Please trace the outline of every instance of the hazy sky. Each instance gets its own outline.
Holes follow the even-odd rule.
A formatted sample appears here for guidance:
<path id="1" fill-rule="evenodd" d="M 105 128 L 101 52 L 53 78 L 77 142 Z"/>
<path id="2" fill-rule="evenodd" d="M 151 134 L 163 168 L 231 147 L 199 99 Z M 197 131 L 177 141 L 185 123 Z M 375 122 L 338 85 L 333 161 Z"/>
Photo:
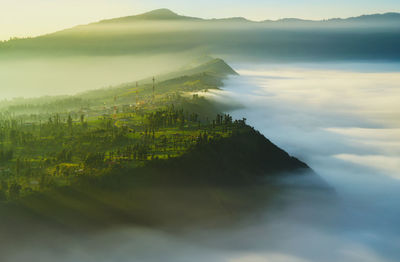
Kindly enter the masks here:
<path id="1" fill-rule="evenodd" d="M 394 0 L 204 0 L 200 1 L 182 0 L 57 0 L 0 0 L 0 39 L 7 39 L 12 36 L 32 36 L 70 27 L 79 24 L 83 24 L 103 19 L 136 14 L 159 8 L 168 8 L 180 14 L 207 18 L 241 16 L 254 20 L 275 19 L 286 17 L 295 17 L 313 19 L 356 16 L 361 14 L 389 12 L 400 12 L 400 0 Z"/>

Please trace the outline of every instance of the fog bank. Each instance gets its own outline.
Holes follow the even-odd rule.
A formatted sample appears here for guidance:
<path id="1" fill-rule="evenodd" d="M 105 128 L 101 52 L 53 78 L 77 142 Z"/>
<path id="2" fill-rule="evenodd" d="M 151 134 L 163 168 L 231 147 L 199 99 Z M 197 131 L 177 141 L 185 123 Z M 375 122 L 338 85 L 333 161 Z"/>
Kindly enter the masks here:
<path id="1" fill-rule="evenodd" d="M 299 190 L 283 193 L 263 212 L 250 216 L 235 226 L 216 229 L 193 229 L 180 232 L 129 227 L 119 228 L 89 236 L 47 234 L 37 235 L 15 247 L 5 243 L 0 253 L 0 261 L 13 262 L 30 260 L 48 262 L 57 260 L 62 262 L 151 261 L 182 262 L 186 261 L 245 262 L 379 262 L 397 261 L 400 254 L 400 210 L 398 206 L 400 199 L 400 142 L 399 102 L 400 98 L 400 65 L 354 64 L 251 65 L 242 64 L 236 66 L 242 76 L 227 80 L 223 91 L 211 92 L 210 96 L 222 101 L 234 101 L 245 107 L 232 113 L 237 118 L 247 117 L 248 122 L 279 146 L 308 164 L 337 191 L 334 200 L 322 193 Z"/>
<path id="2" fill-rule="evenodd" d="M 309 251 L 309 256 L 316 255 L 318 259 L 309 259 L 305 261 L 335 261 L 332 257 L 342 252 L 336 261 L 393 261 L 400 255 L 400 228 L 398 224 L 400 213 L 398 206 L 400 199 L 400 120 L 400 64 L 321 64 L 261 65 L 249 69 L 245 64 L 239 72 L 242 76 L 227 82 L 226 93 L 231 97 L 247 105 L 246 109 L 234 112 L 235 117 L 246 116 L 249 122 L 269 138 L 290 153 L 305 161 L 337 191 L 341 204 L 330 212 L 331 219 L 336 220 L 334 230 L 327 224 L 322 223 L 322 229 L 306 228 L 301 222 L 288 225 L 302 231 L 302 242 L 288 229 L 288 238 Z M 323 252 L 312 251 L 312 246 L 317 243 L 327 249 Z M 319 216 L 310 218 L 311 223 L 319 221 Z M 308 208 L 314 211 L 313 202 Z M 310 211 L 300 209 L 301 213 Z M 295 206 L 293 210 L 299 211 Z"/>

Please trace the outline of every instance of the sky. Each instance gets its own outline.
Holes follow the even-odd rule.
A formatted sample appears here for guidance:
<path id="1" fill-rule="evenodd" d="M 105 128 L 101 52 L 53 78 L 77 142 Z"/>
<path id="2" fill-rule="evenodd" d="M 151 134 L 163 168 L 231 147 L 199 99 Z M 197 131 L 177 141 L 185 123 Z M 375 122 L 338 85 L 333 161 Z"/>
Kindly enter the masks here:
<path id="1" fill-rule="evenodd" d="M 400 12 L 400 0 L 245 0 L 204 0 L 200 1 L 182 0 L 77 0 L 0 0 L 0 40 L 6 40 L 12 37 L 19 37 L 34 36 L 52 32 L 81 24 L 85 24 L 103 19 L 132 15 L 160 8 L 167 8 L 184 15 L 208 18 L 218 18 L 240 16 L 253 20 L 275 19 L 291 17 L 310 19 L 324 19 L 328 18 L 357 16 L 363 14 L 391 12 Z"/>

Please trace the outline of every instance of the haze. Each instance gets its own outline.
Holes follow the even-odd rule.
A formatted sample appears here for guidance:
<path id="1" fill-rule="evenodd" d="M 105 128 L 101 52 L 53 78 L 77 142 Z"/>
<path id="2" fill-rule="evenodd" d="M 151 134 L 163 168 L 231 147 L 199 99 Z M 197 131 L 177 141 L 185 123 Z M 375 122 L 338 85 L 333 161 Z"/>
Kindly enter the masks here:
<path id="1" fill-rule="evenodd" d="M 132 15 L 141 13 L 162 7 L 169 8 L 181 14 L 198 17 L 213 18 L 233 17 L 242 16 L 252 20 L 278 19 L 283 18 L 324 19 L 339 17 L 343 18 L 365 14 L 392 12 L 400 12 L 400 2 L 395 0 L 369 0 L 365 1 L 357 0 L 346 1 L 342 0 L 323 0 L 319 1 L 311 0 L 304 0 L 300 1 L 292 0 L 283 1 L 273 0 L 226 1 L 228 0 L 216 1 L 207 0 L 202 2 L 194 1 L 170 0 L 162 1 L 161 7 L 159 1 L 153 0 L 148 1 L 128 0 L 59 0 L 55 1 L 41 0 L 2 0 L 0 11 L 0 40 L 7 40 L 11 37 L 22 37 L 42 35 L 81 24 L 85 24 L 104 19 Z"/>
<path id="2" fill-rule="evenodd" d="M 261 215 L 249 216 L 234 228 L 214 230 L 197 229 L 183 230 L 179 233 L 145 228 L 129 227 L 115 229 L 88 237 L 58 235 L 50 237 L 44 232 L 32 241 L 23 242 L 17 247 L 9 247 L 5 242 L 0 256 L 9 262 L 17 262 L 38 258 L 44 262 L 56 260 L 66 262 L 79 261 L 86 262 L 118 260 L 122 262 L 135 261 L 166 261 L 265 262 L 337 262 L 394 262 L 399 256 L 400 244 L 398 223 L 400 216 L 398 208 L 400 179 L 398 162 L 400 149 L 400 129 L 398 100 L 400 99 L 399 84 L 400 64 L 340 64 L 327 63 L 323 64 L 236 64 L 242 75 L 227 80 L 223 91 L 210 92 L 209 96 L 220 101 L 241 103 L 245 108 L 232 112 L 235 117 L 247 117 L 248 121 L 273 141 L 312 166 L 335 189 L 337 196 L 333 202 L 322 192 L 307 193 L 300 191 L 288 192 L 277 198 Z"/>
<path id="3" fill-rule="evenodd" d="M 70 95 L 90 90 L 108 87 L 138 80 L 158 74 L 172 71 L 188 63 L 193 56 L 181 54 L 178 54 L 145 56 L 141 55 L 137 56 L 103 56 L 89 57 L 77 56 L 61 58 L 53 58 L 13 60 L 0 61 L 0 68 L 1 90 L 0 99 L 24 98 L 45 96 L 66 95 Z"/>
<path id="4" fill-rule="evenodd" d="M 0 9 L 0 37 L 46 35 L 34 38 L 16 39 L 0 42 L 0 105 L 4 132 L 0 134 L 2 155 L 0 171 L 13 185 L 1 184 L 5 199 L 16 199 L 23 185 L 26 192 L 35 188 L 47 194 L 46 179 L 60 178 L 60 188 L 80 193 L 71 203 L 61 190 L 49 196 L 49 209 L 38 200 L 38 208 L 44 207 L 44 215 L 52 219 L 55 205 L 63 218 L 61 202 L 72 207 L 65 212 L 68 221 L 70 211 L 86 208 L 85 197 L 109 204 L 137 212 L 139 223 L 129 224 L 122 221 L 107 228 L 100 223 L 99 231 L 70 230 L 59 231 L 51 226 L 36 227 L 38 234 L 20 233 L 3 223 L 6 235 L 0 241 L 0 261 L 11 262 L 30 261 L 93 262 L 119 261 L 214 262 L 395 262 L 400 256 L 400 23 L 399 0 L 364 1 L 358 0 L 302 0 L 196 1 L 166 0 L 160 4 L 172 10 L 161 9 L 137 16 L 132 15 L 159 8 L 160 1 L 98 0 L 23 0 L 17 1 L 3 0 Z M 260 140 L 275 150 L 279 147 L 289 166 L 295 162 L 313 176 L 300 176 L 297 169 L 285 169 L 266 177 L 258 176 L 253 183 L 259 186 L 265 177 L 272 195 L 259 194 L 246 203 L 246 193 L 254 193 L 254 186 L 238 193 L 247 213 L 238 215 L 222 202 L 230 196 L 216 191 L 196 193 L 197 179 L 193 174 L 200 169 L 199 181 L 209 182 L 214 179 L 226 182 L 228 189 L 237 165 L 246 168 L 239 174 L 248 179 L 257 173 L 252 171 L 253 164 L 243 165 Z M 246 120 L 253 136 L 269 138 L 254 141 L 249 137 L 231 141 L 232 145 L 243 144 L 247 147 L 229 147 L 224 152 L 201 150 L 194 162 L 175 162 L 170 172 L 165 167 L 152 178 L 153 166 L 146 163 L 162 163 L 192 152 L 211 141 L 210 146 L 239 133 L 225 126 L 246 126 Z M 169 216 L 174 205 L 162 201 L 167 192 L 180 193 L 173 186 L 180 184 L 208 207 L 204 209 L 194 201 L 177 212 L 177 228 L 149 223 Z M 227 215 L 226 226 L 208 228 L 189 220 L 184 228 L 179 224 L 193 213 L 209 216 L 207 208 L 214 204 Z M 197 19 L 189 16 L 204 18 L 241 16 L 254 20 L 294 17 L 318 19 L 364 15 L 375 14 L 356 18 L 313 22 L 292 19 L 254 23 L 241 18 L 214 20 Z M 51 98 L 47 96 L 71 95 L 104 87 L 121 87 L 116 89 L 91 92 L 71 99 Z M 254 154 L 261 164 L 271 168 L 275 163 L 269 151 L 266 157 L 258 152 Z M 206 111 L 203 116 L 178 108 L 193 100 L 195 104 L 189 110 Z M 90 178 L 78 188 L 67 184 L 70 178 L 85 179 Z M 140 188 L 169 182 L 172 173 L 166 192 L 160 187 L 147 191 Z M 203 163 L 209 158 L 218 166 L 229 165 L 230 169 L 218 169 Z M 12 213 L 3 212 L 4 221 L 11 221 Z M 162 82 L 158 75 L 175 71 Z M 126 172 L 129 183 L 115 176 Z M 89 209 L 82 213 L 93 224 Z M 220 135 L 217 129 L 226 113 L 223 127 Z M 188 186 L 183 181 L 187 178 L 196 181 Z M 181 177 L 177 170 L 188 164 Z M 217 116 L 217 121 L 209 118 L 208 111 Z M 19 99 L 39 96 L 45 96 L 40 99 Z M 205 201 L 209 193 L 215 201 Z M 137 83 L 142 79 L 150 79 L 148 83 Z M 251 205 L 257 203 L 257 210 L 253 212 Z M 8 162 L 9 169 L 2 168 Z M 155 76 L 155 85 L 150 81 Z"/>

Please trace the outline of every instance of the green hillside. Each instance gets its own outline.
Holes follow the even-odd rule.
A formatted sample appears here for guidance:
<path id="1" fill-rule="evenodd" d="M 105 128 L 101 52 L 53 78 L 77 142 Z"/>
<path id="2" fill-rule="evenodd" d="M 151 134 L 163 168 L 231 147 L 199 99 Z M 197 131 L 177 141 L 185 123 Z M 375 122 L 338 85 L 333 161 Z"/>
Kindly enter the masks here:
<path id="1" fill-rule="evenodd" d="M 233 217 L 261 205 L 276 193 L 287 189 L 267 181 L 286 175 L 302 176 L 307 173 L 318 180 L 306 164 L 284 152 L 247 124 L 245 119 L 233 119 L 229 114 L 223 113 L 221 105 L 202 97 L 201 93 L 221 87 L 223 78 L 236 74 L 222 59 L 201 58 L 205 63 L 189 67 L 173 78 L 160 75 L 161 82 L 144 80 L 106 89 L 97 90 L 65 98 L 55 98 L 54 102 L 42 103 L 47 99 L 27 100 L 3 109 L 0 114 L 0 159 L 1 163 L 0 208 L 9 214 L 18 213 L 29 219 L 43 223 L 54 223 L 67 227 L 84 226 L 88 228 L 125 223 L 135 223 L 153 226 L 222 220 Z M 2 221 L 7 226 L 11 221 Z"/>
<path id="2" fill-rule="evenodd" d="M 95 106 L 128 105 L 136 102 L 137 99 L 142 100 L 146 99 L 152 95 L 152 77 L 150 77 L 108 88 L 98 89 L 78 94 L 74 96 L 66 96 L 46 97 L 26 99 L 16 99 L 0 103 L 0 110 L 5 111 L 10 111 L 15 114 L 44 113 L 50 114 L 55 112 L 72 111 L 77 111 L 89 106 Z M 156 92 L 158 94 L 174 93 L 178 91 L 192 92 L 209 89 L 217 89 L 224 84 L 222 80 L 231 75 L 238 75 L 226 62 L 221 59 L 215 59 L 211 57 L 204 56 L 196 59 L 190 64 L 182 68 L 178 71 L 154 76 L 157 87 Z"/>

